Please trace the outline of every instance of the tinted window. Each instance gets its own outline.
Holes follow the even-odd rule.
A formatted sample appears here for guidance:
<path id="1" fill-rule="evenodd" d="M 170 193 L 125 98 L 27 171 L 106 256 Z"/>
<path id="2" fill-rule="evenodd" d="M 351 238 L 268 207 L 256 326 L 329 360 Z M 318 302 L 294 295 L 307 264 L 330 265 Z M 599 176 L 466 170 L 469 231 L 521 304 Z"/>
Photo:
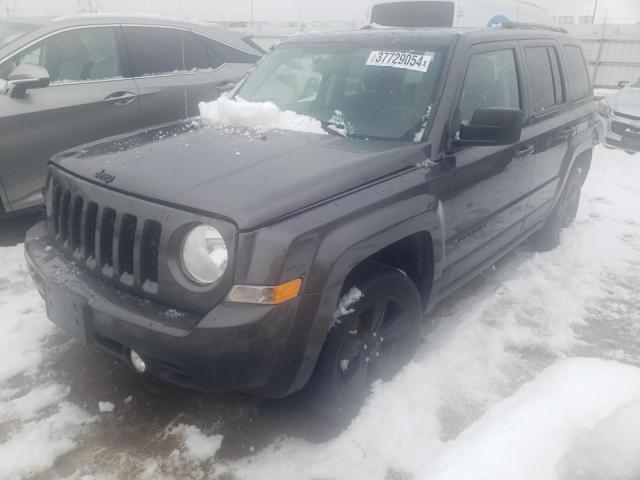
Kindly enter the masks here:
<path id="1" fill-rule="evenodd" d="M 201 37 L 211 51 L 212 50 L 221 61 L 225 63 L 256 63 L 260 58 L 260 56 L 248 53 L 206 37 Z"/>
<path id="2" fill-rule="evenodd" d="M 482 108 L 494 107 L 513 108 L 520 108 L 520 99 L 516 64 L 513 50 L 502 50 L 475 55 L 471 58 L 466 75 L 459 107 L 462 122 L 470 122 L 475 111 Z"/>
<path id="3" fill-rule="evenodd" d="M 525 54 L 529 75 L 528 79 L 533 110 L 535 112 L 541 112 L 551 107 L 556 104 L 554 77 L 547 47 L 530 47 L 525 49 Z"/>
<path id="4" fill-rule="evenodd" d="M 591 90 L 588 73 L 583 54 L 581 48 L 574 46 L 563 46 L 566 66 L 566 72 L 569 82 L 571 100 L 577 100 L 591 95 Z"/>
<path id="5" fill-rule="evenodd" d="M 223 63 L 210 48 L 208 48 L 203 37 L 188 32 L 184 32 L 184 52 L 185 66 L 187 70 L 196 70 L 217 68 Z"/>
<path id="6" fill-rule="evenodd" d="M 28 64 L 42 66 L 48 70 L 52 83 L 109 79 L 123 76 L 113 29 L 109 28 L 89 28 L 68 31 L 55 35 L 18 55 L 9 61 L 11 65 L 0 67 L 0 76 L 10 73 L 9 70 L 19 64 Z"/>
<path id="7" fill-rule="evenodd" d="M 134 59 L 133 63 L 134 75 L 139 76 L 165 74 L 184 70 L 182 51 L 182 34 L 181 30 L 150 27 L 126 27 L 126 35 L 127 43 L 132 52 Z"/>

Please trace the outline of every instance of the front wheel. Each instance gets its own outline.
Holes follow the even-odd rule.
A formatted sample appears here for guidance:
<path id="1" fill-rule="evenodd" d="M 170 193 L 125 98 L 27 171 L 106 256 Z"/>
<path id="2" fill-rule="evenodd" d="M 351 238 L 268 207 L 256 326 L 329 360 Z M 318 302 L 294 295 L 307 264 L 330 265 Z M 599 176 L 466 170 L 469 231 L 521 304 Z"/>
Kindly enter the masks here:
<path id="1" fill-rule="evenodd" d="M 381 264 L 369 263 L 344 286 L 333 325 L 328 335 L 307 391 L 310 401 L 322 417 L 338 422 L 350 419 L 357 413 L 368 393 L 372 382 L 378 379 L 389 380 L 413 355 L 419 342 L 422 314 L 422 301 L 415 284 L 401 271 Z"/>
<path id="2" fill-rule="evenodd" d="M 571 171 L 564 188 L 557 203 L 542 228 L 531 236 L 531 242 L 536 250 L 541 251 L 549 251 L 559 245 L 560 241 L 560 234 L 562 229 L 568 227 L 576 217 L 579 206 L 584 175 L 583 168 L 578 166 L 574 166 Z"/>

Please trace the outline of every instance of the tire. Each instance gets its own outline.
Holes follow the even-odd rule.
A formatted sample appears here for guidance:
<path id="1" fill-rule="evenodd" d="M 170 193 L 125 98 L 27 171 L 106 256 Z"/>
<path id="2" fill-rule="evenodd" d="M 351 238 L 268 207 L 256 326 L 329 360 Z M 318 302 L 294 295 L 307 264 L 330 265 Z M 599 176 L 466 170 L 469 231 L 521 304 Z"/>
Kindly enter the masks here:
<path id="1" fill-rule="evenodd" d="M 574 166 L 571 171 L 557 204 L 554 208 L 541 229 L 533 234 L 530 239 L 531 243 L 536 250 L 542 252 L 551 250 L 558 246 L 560 242 L 560 234 L 562 230 L 570 225 L 576 217 L 579 206 L 582 185 L 584 178 L 583 169 L 578 166 Z"/>
<path id="2" fill-rule="evenodd" d="M 421 297 L 415 285 L 405 274 L 394 268 L 375 263 L 367 263 L 348 279 L 343 288 L 341 299 L 353 292 L 361 292 L 362 296 L 350 295 L 355 301 L 347 306 L 345 314 L 337 318 L 328 335 L 307 389 L 308 398 L 314 409 L 325 420 L 338 423 L 350 420 L 358 412 L 370 390 L 371 383 L 378 379 L 388 380 L 412 358 L 418 345 L 423 315 Z"/>

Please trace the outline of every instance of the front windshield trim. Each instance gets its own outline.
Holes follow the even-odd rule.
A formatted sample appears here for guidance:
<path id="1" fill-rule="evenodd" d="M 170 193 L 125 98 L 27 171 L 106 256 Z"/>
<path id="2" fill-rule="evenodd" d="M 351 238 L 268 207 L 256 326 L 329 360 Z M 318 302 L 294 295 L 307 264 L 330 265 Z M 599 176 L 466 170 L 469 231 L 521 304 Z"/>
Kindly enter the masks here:
<path id="1" fill-rule="evenodd" d="M 452 41 L 444 42 L 439 40 L 427 45 L 417 43 L 413 38 L 411 42 L 406 41 L 390 44 L 390 42 L 355 41 L 347 44 L 340 42 L 318 42 L 290 41 L 276 46 L 258 63 L 254 69 L 238 86 L 233 93 L 233 98 L 243 98 L 251 102 L 271 101 L 267 99 L 256 99 L 253 95 L 256 91 L 255 87 L 247 94 L 247 82 L 273 54 L 287 50 L 312 51 L 319 55 L 330 55 L 332 48 L 343 49 L 347 52 L 390 50 L 404 51 L 440 57 L 434 62 L 430 88 L 424 91 L 427 99 L 424 103 L 418 102 L 423 107 L 415 112 L 416 121 L 400 134 L 386 135 L 377 135 L 371 132 L 350 131 L 343 122 L 337 121 L 330 117 L 316 117 L 322 124 L 322 128 L 329 133 L 353 139 L 389 141 L 411 141 L 417 143 L 423 142 L 431 128 L 443 86 L 443 79 L 446 75 L 446 69 L 450 59 Z M 283 110 L 288 109 L 274 101 Z M 336 114 L 342 114 L 341 110 L 336 110 Z M 284 60 L 283 63 L 274 65 L 285 65 Z M 308 114 L 303 111 L 297 113 Z"/>

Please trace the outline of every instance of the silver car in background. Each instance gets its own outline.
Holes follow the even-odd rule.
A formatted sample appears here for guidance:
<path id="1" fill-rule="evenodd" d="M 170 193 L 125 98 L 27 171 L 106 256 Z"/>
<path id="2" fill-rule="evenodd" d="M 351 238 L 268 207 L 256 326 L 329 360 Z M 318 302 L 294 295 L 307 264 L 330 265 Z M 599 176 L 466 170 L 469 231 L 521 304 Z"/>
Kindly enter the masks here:
<path id="1" fill-rule="evenodd" d="M 199 102 L 213 100 L 244 76 L 264 52 L 248 38 L 219 26 L 149 17 L 123 17 L 99 15 L 88 15 L 46 19 L 0 20 L 0 219 L 38 207 L 43 203 L 42 190 L 45 180 L 46 163 L 53 154 L 77 145 L 122 133 L 197 115 Z"/>
<path id="2" fill-rule="evenodd" d="M 624 86 L 620 91 L 599 101 L 600 123 L 600 139 L 606 147 L 624 150 L 631 154 L 640 153 L 640 78 Z"/>

